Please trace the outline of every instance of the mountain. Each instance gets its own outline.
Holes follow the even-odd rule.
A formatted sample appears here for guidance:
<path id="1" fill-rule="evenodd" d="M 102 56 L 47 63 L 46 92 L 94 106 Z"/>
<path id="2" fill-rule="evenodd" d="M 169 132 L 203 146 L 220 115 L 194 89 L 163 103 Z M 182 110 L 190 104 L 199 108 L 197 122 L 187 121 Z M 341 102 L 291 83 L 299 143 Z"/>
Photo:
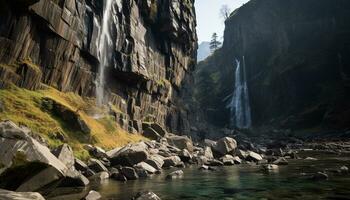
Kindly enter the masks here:
<path id="1" fill-rule="evenodd" d="M 40 132 L 50 124 L 58 127 L 54 134 L 45 129 L 47 138 L 55 140 L 57 134 L 70 138 L 69 132 L 76 132 L 75 127 L 80 126 L 81 131 L 91 133 L 86 138 L 95 142 L 101 141 L 102 137 L 97 137 L 97 132 L 109 133 L 116 124 L 121 128 L 131 133 L 142 133 L 142 123 L 154 122 L 175 133 L 183 133 L 187 129 L 187 112 L 181 102 L 185 87 L 190 78 L 196 63 L 197 43 L 195 10 L 193 0 L 181 1 L 164 0 L 146 1 L 131 0 L 107 1 L 105 6 L 100 0 L 31 0 L 29 1 L 0 1 L 0 70 L 1 104 L 0 120 L 9 119 Z M 96 91 L 100 83 L 103 90 L 104 108 L 109 107 L 102 111 L 91 102 L 96 98 Z M 98 79 L 102 65 L 105 69 L 103 81 Z M 67 126 L 60 126 L 64 121 Z M 45 112 L 49 109 L 55 112 Z"/>
<path id="2" fill-rule="evenodd" d="M 198 47 L 197 54 L 197 62 L 203 61 L 204 60 L 211 54 L 210 49 L 210 42 L 208 42 L 204 41 L 203 43 L 202 41 Z"/>
<path id="3" fill-rule="evenodd" d="M 318 131 L 343 130 L 347 128 L 350 123 L 350 69 L 350 10 L 350 2 L 346 0 L 311 0 L 307 1 L 299 0 L 268 0 L 251 0 L 232 14 L 226 21 L 223 47 L 206 60 L 198 65 L 195 78 L 196 82 L 196 99 L 199 103 L 198 107 L 204 108 L 204 116 L 209 123 L 219 127 L 229 127 L 230 112 L 227 106 L 227 101 L 232 93 L 235 79 L 235 59 L 245 63 L 249 95 L 253 128 L 266 127 L 296 131 L 313 132 Z"/>

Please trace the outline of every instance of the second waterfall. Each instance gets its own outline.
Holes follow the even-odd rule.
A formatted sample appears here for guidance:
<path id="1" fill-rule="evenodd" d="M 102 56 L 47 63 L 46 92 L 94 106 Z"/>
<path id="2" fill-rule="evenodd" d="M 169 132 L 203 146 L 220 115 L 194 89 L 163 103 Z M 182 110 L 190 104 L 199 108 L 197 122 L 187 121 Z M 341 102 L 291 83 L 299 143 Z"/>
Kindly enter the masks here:
<path id="1" fill-rule="evenodd" d="M 101 24 L 99 38 L 97 42 L 98 54 L 99 60 L 100 62 L 97 76 L 96 81 L 96 93 L 97 105 L 101 107 L 104 103 L 105 96 L 104 92 L 105 88 L 105 69 L 108 64 L 110 56 L 109 56 L 111 43 L 112 43 L 109 31 L 109 22 L 111 18 L 112 6 L 112 4 L 113 0 L 105 0 L 104 3 L 104 8 L 102 22 Z"/>
<path id="2" fill-rule="evenodd" d="M 246 77 L 245 60 L 243 56 L 243 66 L 241 66 L 241 62 L 237 59 L 235 61 L 236 66 L 233 92 L 231 100 L 228 105 L 228 108 L 230 108 L 231 114 L 230 124 L 232 127 L 241 128 L 250 128 L 252 124 L 251 117 L 250 103 L 249 96 L 248 87 Z"/>

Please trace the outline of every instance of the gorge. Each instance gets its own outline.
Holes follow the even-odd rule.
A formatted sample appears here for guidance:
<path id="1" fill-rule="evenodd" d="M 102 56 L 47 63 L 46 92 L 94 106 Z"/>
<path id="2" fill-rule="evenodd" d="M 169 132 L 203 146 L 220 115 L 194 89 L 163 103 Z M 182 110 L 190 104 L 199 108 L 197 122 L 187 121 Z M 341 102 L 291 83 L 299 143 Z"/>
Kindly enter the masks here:
<path id="1" fill-rule="evenodd" d="M 226 17 L 223 45 L 197 63 L 198 36 L 195 0 L 0 0 L 0 199 L 43 200 L 60 200 L 135 199 L 139 200 L 184 199 L 348 199 L 350 179 L 350 89 L 349 84 L 350 70 L 350 2 L 346 0 L 250 0 Z"/>

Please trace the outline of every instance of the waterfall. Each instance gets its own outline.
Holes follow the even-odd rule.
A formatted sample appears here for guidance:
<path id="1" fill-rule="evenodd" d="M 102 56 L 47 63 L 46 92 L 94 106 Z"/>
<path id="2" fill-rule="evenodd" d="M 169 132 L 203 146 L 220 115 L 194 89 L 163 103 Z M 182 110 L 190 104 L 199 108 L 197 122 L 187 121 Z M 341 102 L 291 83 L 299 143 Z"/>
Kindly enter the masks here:
<path id="1" fill-rule="evenodd" d="M 235 58 L 235 65 L 236 65 L 234 86 L 231 100 L 228 105 L 227 107 L 230 108 L 231 115 L 230 118 L 230 125 L 234 127 L 241 128 L 250 128 L 252 124 L 251 117 L 250 105 L 249 100 L 248 87 L 246 77 L 245 60 L 243 56 L 243 66 L 241 69 L 241 64 L 239 60 Z"/>
<path id="2" fill-rule="evenodd" d="M 112 5 L 113 0 L 105 0 L 104 3 L 104 9 L 101 27 L 97 46 L 99 61 L 100 61 L 96 82 L 96 92 L 97 104 L 98 106 L 102 106 L 104 102 L 104 97 L 105 97 L 104 93 L 105 81 L 105 69 L 108 64 L 109 58 L 108 53 L 109 55 L 109 50 L 112 42 L 110 37 L 109 30 L 109 21 L 111 17 Z"/>

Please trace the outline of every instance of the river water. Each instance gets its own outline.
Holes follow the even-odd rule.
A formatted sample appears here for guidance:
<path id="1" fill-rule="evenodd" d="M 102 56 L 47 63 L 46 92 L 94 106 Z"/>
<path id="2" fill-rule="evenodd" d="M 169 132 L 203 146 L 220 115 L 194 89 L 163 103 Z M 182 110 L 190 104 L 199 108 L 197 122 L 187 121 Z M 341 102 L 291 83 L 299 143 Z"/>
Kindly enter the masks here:
<path id="1" fill-rule="evenodd" d="M 317 153 L 307 154 L 320 159 L 316 161 L 298 160 L 290 160 L 288 166 L 280 166 L 278 171 L 267 173 L 261 170 L 261 166 L 243 165 L 231 166 L 219 168 L 217 171 L 201 171 L 195 166 L 183 169 L 184 175 L 183 179 L 169 180 L 165 179 L 166 174 L 176 169 L 164 171 L 161 175 L 155 175 L 149 178 L 123 183 L 111 180 L 108 180 L 99 184 L 94 184 L 88 189 L 93 189 L 100 192 L 104 199 L 117 200 L 129 200 L 140 191 L 152 191 L 158 195 L 164 200 L 172 200 L 187 199 L 191 200 L 220 199 L 227 200 L 240 199 L 244 200 L 265 199 L 277 200 L 286 199 L 312 200 L 325 199 L 343 200 L 350 199 L 350 175 L 339 174 L 328 172 L 329 176 L 329 180 L 317 181 L 308 179 L 310 174 L 328 169 L 339 169 L 342 165 L 350 166 L 350 155 L 322 154 Z M 75 199 L 64 197 L 59 199 Z"/>

